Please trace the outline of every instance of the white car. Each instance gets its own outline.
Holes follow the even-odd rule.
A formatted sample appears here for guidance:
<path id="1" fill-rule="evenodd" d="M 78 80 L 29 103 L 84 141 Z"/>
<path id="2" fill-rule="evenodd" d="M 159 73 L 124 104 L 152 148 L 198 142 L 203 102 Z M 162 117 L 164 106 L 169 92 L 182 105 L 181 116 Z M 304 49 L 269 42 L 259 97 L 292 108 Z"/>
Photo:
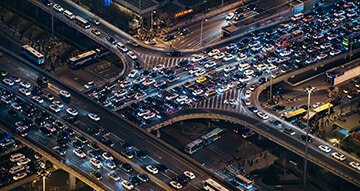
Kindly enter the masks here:
<path id="1" fill-rule="evenodd" d="M 324 59 L 329 55 L 325 54 L 319 54 L 317 57 L 318 60 Z"/>
<path id="2" fill-rule="evenodd" d="M 27 158 L 25 158 L 18 160 L 17 163 L 18 166 L 22 166 L 27 165 L 30 161 L 31 163 L 31 159 Z"/>
<path id="3" fill-rule="evenodd" d="M 164 69 L 166 67 L 162 64 L 157 64 L 154 68 L 153 66 L 153 70 L 157 72 L 158 72 Z"/>
<path id="4" fill-rule="evenodd" d="M 217 60 L 221 59 L 226 56 L 225 55 L 225 54 L 221 52 L 219 53 L 218 53 L 212 57 L 216 60 Z"/>
<path id="5" fill-rule="evenodd" d="M 192 180 L 196 178 L 194 177 L 196 177 L 194 173 L 190 171 L 184 171 L 184 173 L 183 174 L 187 177 Z"/>
<path id="6" fill-rule="evenodd" d="M 224 72 L 228 72 L 232 71 L 236 69 L 236 65 L 227 65 L 226 67 L 225 65 Z"/>
<path id="7" fill-rule="evenodd" d="M 249 89 L 245 91 L 245 98 L 250 98 L 252 93 L 253 92 Z"/>
<path id="8" fill-rule="evenodd" d="M 103 167 L 102 163 L 97 159 L 96 158 L 92 158 L 91 157 L 90 162 L 94 167 L 98 168 L 98 169 Z"/>
<path id="9" fill-rule="evenodd" d="M 89 113 L 88 116 L 89 118 L 95 121 L 99 121 L 100 119 L 100 118 L 97 114 L 93 113 Z"/>
<path id="10" fill-rule="evenodd" d="M 244 102 L 246 106 L 250 106 L 251 104 L 250 100 L 249 99 L 245 99 Z"/>
<path id="11" fill-rule="evenodd" d="M 245 76 L 245 78 L 240 78 L 239 81 L 242 82 L 246 82 L 251 80 L 252 78 L 252 76 Z"/>
<path id="12" fill-rule="evenodd" d="M 199 55 L 193 55 L 190 60 L 192 62 L 197 62 L 203 59 L 203 56 Z"/>
<path id="13" fill-rule="evenodd" d="M 189 69 L 189 74 L 192 75 L 193 75 L 197 72 L 203 70 L 199 67 L 196 67 L 194 68 L 190 70 Z"/>
<path id="14" fill-rule="evenodd" d="M 28 89 L 24 88 L 20 88 L 19 91 L 21 93 L 24 95 L 28 96 L 31 95 L 31 91 Z"/>
<path id="15" fill-rule="evenodd" d="M 71 115 L 73 116 L 77 116 L 78 115 L 78 111 L 75 109 L 70 107 L 66 109 L 66 112 Z"/>
<path id="16" fill-rule="evenodd" d="M 137 58 L 136 54 L 132 51 L 130 51 L 126 54 L 133 60 L 136 60 Z"/>
<path id="17" fill-rule="evenodd" d="M 206 69 L 214 67 L 216 67 L 217 64 L 214 62 L 210 62 L 204 65 L 204 66 Z"/>
<path id="18" fill-rule="evenodd" d="M 180 103 L 186 100 L 187 98 L 188 100 L 188 96 L 184 95 L 182 95 L 177 98 L 176 99 L 177 102 Z"/>
<path id="19" fill-rule="evenodd" d="M 289 50 L 284 50 L 286 51 L 282 51 L 280 54 L 280 56 L 284 57 L 287 56 L 288 56 L 293 52 Z"/>
<path id="20" fill-rule="evenodd" d="M 337 152 L 334 152 L 330 155 L 332 155 L 332 157 L 342 162 L 346 160 L 346 156 Z"/>
<path id="21" fill-rule="evenodd" d="M 106 160 L 113 160 L 114 159 L 112 155 L 110 153 L 106 152 L 105 151 L 102 155 L 102 157 Z"/>
<path id="22" fill-rule="evenodd" d="M 39 96 L 33 96 L 32 99 L 38 103 L 40 104 L 43 103 L 44 100 Z"/>
<path id="23" fill-rule="evenodd" d="M 68 98 L 72 96 L 71 95 L 68 91 L 64 90 L 60 90 L 59 92 L 61 96 Z"/>
<path id="24" fill-rule="evenodd" d="M 154 112 L 150 112 L 152 113 L 146 114 L 142 117 L 147 120 L 148 119 L 150 119 L 156 116 L 156 114 Z"/>
<path id="25" fill-rule="evenodd" d="M 75 155 L 81 158 L 85 158 L 86 156 L 86 154 L 83 150 L 79 149 L 74 149 L 73 152 Z"/>
<path id="26" fill-rule="evenodd" d="M 204 91 L 203 90 L 199 88 L 200 89 L 196 89 L 191 93 L 195 96 L 202 94 Z"/>
<path id="27" fill-rule="evenodd" d="M 140 111 L 136 114 L 140 117 L 144 117 L 143 116 L 151 113 L 151 110 L 147 110 L 149 109 L 141 111 Z"/>
<path id="28" fill-rule="evenodd" d="M 224 56 L 223 59 L 224 61 L 228 61 L 233 60 L 236 56 L 232 54 L 225 54 L 225 58 Z"/>
<path id="29" fill-rule="evenodd" d="M 121 82 L 119 86 L 122 88 L 126 88 L 132 85 L 132 82 L 128 80 Z"/>
<path id="30" fill-rule="evenodd" d="M 170 184 L 173 188 L 177 189 L 181 189 L 182 187 L 182 186 L 179 182 L 172 180 L 174 181 L 170 181 Z"/>
<path id="31" fill-rule="evenodd" d="M 238 101 L 237 101 L 233 99 L 226 99 L 222 102 L 225 104 L 235 106 L 238 104 Z"/>
<path id="32" fill-rule="evenodd" d="M 148 165 L 144 168 L 146 168 L 146 170 L 155 175 L 156 174 L 158 173 L 158 169 L 154 166 L 152 165 Z"/>
<path id="33" fill-rule="evenodd" d="M 122 185 L 126 190 L 130 190 L 134 189 L 134 187 L 129 181 L 125 180 L 122 181 Z"/>
<path id="34" fill-rule="evenodd" d="M 232 12 L 228 13 L 228 15 L 226 16 L 226 20 L 232 20 L 234 18 L 235 14 L 234 12 Z"/>
<path id="35" fill-rule="evenodd" d="M 32 85 L 28 82 L 24 81 L 21 81 L 20 84 L 21 87 L 27 88 L 31 88 Z"/>
<path id="36" fill-rule="evenodd" d="M 196 76 L 201 76 L 205 74 L 207 72 L 205 70 L 201 70 L 196 72 L 193 74 Z"/>
<path id="37" fill-rule="evenodd" d="M 237 61 L 241 61 L 247 58 L 247 55 L 243 53 L 240 53 L 238 57 L 236 59 Z"/>
<path id="38" fill-rule="evenodd" d="M 230 43 L 227 47 L 226 45 L 226 49 L 229 50 L 236 48 L 238 46 L 234 43 Z"/>
<path id="39" fill-rule="evenodd" d="M 112 169 L 112 170 L 116 168 L 116 164 L 111 160 L 105 160 L 105 163 L 108 168 Z"/>
<path id="40" fill-rule="evenodd" d="M 127 52 L 128 50 L 128 49 L 123 43 L 119 42 L 117 42 L 116 45 L 117 48 L 124 52 Z"/>
<path id="41" fill-rule="evenodd" d="M 265 120 L 269 118 L 269 116 L 265 113 L 261 112 L 257 112 L 257 114 L 261 119 Z"/>
<path id="42" fill-rule="evenodd" d="M 255 73 L 254 72 L 252 69 L 248 69 L 244 71 L 244 74 L 247 76 L 249 76 Z"/>
<path id="43" fill-rule="evenodd" d="M 60 13 L 64 11 L 64 9 L 58 4 L 54 4 L 53 7 L 56 11 L 60 12 Z"/>
<path id="44" fill-rule="evenodd" d="M 11 106 L 13 108 L 16 110 L 20 110 L 22 108 L 21 105 L 15 102 L 16 103 L 12 103 Z"/>
<path id="45" fill-rule="evenodd" d="M 207 55 L 211 57 L 214 56 L 219 53 L 220 53 L 220 50 L 218 49 L 214 49 L 212 50 L 208 53 L 209 54 Z"/>
<path id="46" fill-rule="evenodd" d="M 325 43 L 321 45 L 320 46 L 321 49 L 327 49 L 331 47 L 332 45 L 332 44 L 328 42 L 326 43 Z"/>
<path id="47" fill-rule="evenodd" d="M 337 55 L 341 53 L 341 50 L 337 49 L 334 49 L 330 51 L 330 55 L 333 56 Z"/>
<path id="48" fill-rule="evenodd" d="M 139 71 L 137 70 L 131 70 L 129 74 L 128 75 L 129 78 L 134 78 L 138 75 Z"/>
<path id="49" fill-rule="evenodd" d="M 56 106 L 58 105 L 51 104 L 50 106 L 49 104 L 49 108 L 54 112 L 57 113 L 61 111 L 60 107 Z"/>
<path id="50" fill-rule="evenodd" d="M 360 171 L 360 163 L 358 162 L 353 161 L 349 163 L 349 165 L 359 171 Z"/>
<path id="51" fill-rule="evenodd" d="M 319 149 L 325 152 L 326 153 L 330 153 L 331 152 L 331 148 L 325 145 L 319 145 Z"/>
<path id="52" fill-rule="evenodd" d="M 13 175 L 13 180 L 16 180 L 14 181 L 19 180 L 25 178 L 27 175 L 27 173 L 25 172 L 19 172 L 21 173 L 17 173 L 14 177 Z"/>
<path id="53" fill-rule="evenodd" d="M 223 93 L 229 90 L 230 89 L 229 86 L 225 85 L 226 86 L 222 86 L 216 90 L 218 93 Z"/>
<path id="54" fill-rule="evenodd" d="M 121 178 L 119 175 L 119 173 L 118 175 L 115 171 L 114 173 L 111 173 L 108 175 L 110 179 L 114 180 L 116 182 L 122 179 Z"/>
<path id="55" fill-rule="evenodd" d="M 6 79 L 3 79 L 3 81 L 6 85 L 11 86 L 15 85 L 14 84 L 14 81 L 8 78 L 4 78 Z"/>

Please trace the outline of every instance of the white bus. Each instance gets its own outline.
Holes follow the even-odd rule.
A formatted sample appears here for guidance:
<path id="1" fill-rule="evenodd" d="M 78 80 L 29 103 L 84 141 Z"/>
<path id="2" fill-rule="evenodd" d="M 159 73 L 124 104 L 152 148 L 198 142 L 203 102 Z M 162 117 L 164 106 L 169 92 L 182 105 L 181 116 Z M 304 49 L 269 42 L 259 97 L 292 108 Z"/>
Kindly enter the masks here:
<path id="1" fill-rule="evenodd" d="M 67 10 L 66 9 L 63 13 L 66 17 L 72 20 L 75 19 L 75 15 L 71 12 Z"/>
<path id="2" fill-rule="evenodd" d="M 218 183 L 212 179 L 210 178 L 209 178 L 204 181 L 203 182 L 203 186 L 204 190 L 209 191 L 231 191 L 229 190 Z"/>
<path id="3" fill-rule="evenodd" d="M 91 60 L 95 58 L 100 50 L 96 49 L 97 50 L 91 50 L 83 53 L 79 55 L 74 56 L 68 59 L 68 66 L 73 69 L 81 66 L 85 64 L 86 62 Z"/>
<path id="4" fill-rule="evenodd" d="M 204 146 L 204 141 L 201 139 L 197 139 L 189 143 L 185 146 L 184 151 L 188 154 L 192 154 L 200 149 Z"/>
<path id="5" fill-rule="evenodd" d="M 25 157 L 26 156 L 20 153 L 15 153 L 17 154 L 12 154 L 10 157 L 10 161 L 13 162 L 19 161 L 19 160 L 27 158 Z"/>
<path id="6" fill-rule="evenodd" d="M 45 58 L 44 55 L 39 52 L 30 46 L 29 45 L 25 45 L 23 46 L 22 47 L 22 53 L 28 58 L 32 61 L 38 64 L 42 64 L 45 62 Z"/>
<path id="7" fill-rule="evenodd" d="M 238 187 L 241 189 L 251 190 L 253 189 L 253 185 L 251 184 L 254 182 L 245 177 L 241 175 L 236 175 L 236 176 L 233 181 L 236 185 Z"/>
<path id="8" fill-rule="evenodd" d="M 89 29 L 90 27 L 90 25 L 88 21 L 83 18 L 79 16 L 75 16 L 76 23 L 86 29 Z"/>

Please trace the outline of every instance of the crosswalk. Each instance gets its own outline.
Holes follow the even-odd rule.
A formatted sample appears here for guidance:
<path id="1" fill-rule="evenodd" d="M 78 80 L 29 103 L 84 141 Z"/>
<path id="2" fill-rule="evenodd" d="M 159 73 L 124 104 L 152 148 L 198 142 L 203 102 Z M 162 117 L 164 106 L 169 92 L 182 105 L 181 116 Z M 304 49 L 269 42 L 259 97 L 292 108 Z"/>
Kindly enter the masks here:
<path id="1" fill-rule="evenodd" d="M 196 103 L 193 106 L 193 108 L 202 108 L 215 109 L 230 110 L 239 112 L 243 112 L 244 108 L 244 107 L 240 100 L 240 97 L 242 89 L 240 89 L 234 88 L 222 94 L 219 94 L 215 96 L 213 96 L 209 98 Z M 238 104 L 235 106 L 224 104 L 224 100 L 226 100 L 227 99 L 233 99 L 238 101 Z"/>
<path id="2" fill-rule="evenodd" d="M 230 155 L 219 147 L 216 142 L 206 147 L 209 151 L 213 152 L 213 153 L 224 161 L 228 161 L 233 159 L 231 155 Z"/>
<path id="3" fill-rule="evenodd" d="M 145 70 L 153 68 L 155 65 L 160 64 L 164 64 L 165 67 L 170 67 L 174 66 L 178 63 L 183 60 L 190 59 L 190 57 L 178 57 L 180 58 L 174 57 L 154 56 L 152 55 L 138 53 L 141 59 Z"/>

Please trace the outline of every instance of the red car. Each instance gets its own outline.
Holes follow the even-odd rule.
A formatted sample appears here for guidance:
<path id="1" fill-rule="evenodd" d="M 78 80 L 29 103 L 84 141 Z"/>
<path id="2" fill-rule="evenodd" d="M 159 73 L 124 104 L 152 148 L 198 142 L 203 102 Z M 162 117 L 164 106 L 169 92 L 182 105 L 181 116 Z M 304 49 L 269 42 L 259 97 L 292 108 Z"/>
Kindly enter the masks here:
<path id="1" fill-rule="evenodd" d="M 192 69 L 196 66 L 192 64 L 190 65 L 185 66 L 182 68 L 186 71 L 187 71 Z"/>

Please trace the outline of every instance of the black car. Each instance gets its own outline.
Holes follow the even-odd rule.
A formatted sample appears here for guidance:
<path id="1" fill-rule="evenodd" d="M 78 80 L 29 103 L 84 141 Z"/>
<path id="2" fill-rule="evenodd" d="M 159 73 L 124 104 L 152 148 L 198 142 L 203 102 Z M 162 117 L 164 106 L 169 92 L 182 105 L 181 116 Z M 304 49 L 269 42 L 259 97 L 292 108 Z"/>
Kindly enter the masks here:
<path id="1" fill-rule="evenodd" d="M 241 8 L 237 8 L 234 12 L 236 14 L 237 14 L 241 13 L 245 11 L 244 9 L 240 7 Z"/>
<path id="2" fill-rule="evenodd" d="M 306 135 L 300 135 L 299 138 L 300 140 L 305 141 L 306 141 Z M 313 142 L 313 138 L 309 136 L 308 137 L 308 142 L 311 143 Z"/>
<path id="3" fill-rule="evenodd" d="M 82 149 L 84 147 L 83 143 L 82 143 L 78 140 L 77 140 L 73 142 L 73 147 L 78 149 Z"/>
<path id="4" fill-rule="evenodd" d="M 132 171 L 133 171 L 133 169 L 130 164 L 126 163 L 124 163 L 121 165 L 121 169 L 125 172 L 128 173 Z"/>
<path id="5" fill-rule="evenodd" d="M 182 27 L 180 28 L 179 29 L 179 35 L 182 35 L 180 36 L 186 35 L 190 33 L 190 30 L 187 28 Z"/>
<path id="6" fill-rule="evenodd" d="M 116 41 L 113 37 L 109 36 L 108 37 L 107 35 L 106 40 L 112 44 L 115 44 L 116 42 Z"/>
<path id="7" fill-rule="evenodd" d="M 49 81 L 46 77 L 42 76 L 37 77 L 37 80 L 36 80 L 39 86 L 44 87 L 48 87 L 48 83 Z"/>
<path id="8" fill-rule="evenodd" d="M 165 37 L 164 40 L 166 41 L 170 41 L 176 39 L 176 36 L 174 35 L 169 35 Z"/>
<path id="9" fill-rule="evenodd" d="M 174 51 L 169 52 L 170 57 L 171 56 L 173 56 L 177 57 L 182 55 L 182 52 L 174 50 Z"/>
<path id="10" fill-rule="evenodd" d="M 97 171 L 94 171 L 89 174 L 95 178 L 95 179 L 100 180 L 102 179 L 102 177 L 101 173 Z"/>
<path id="11" fill-rule="evenodd" d="M 202 52 L 203 54 L 207 54 L 214 49 L 211 47 L 207 47 L 203 49 Z"/>
<path id="12" fill-rule="evenodd" d="M 250 10 L 256 10 L 257 6 L 256 4 L 251 4 L 247 6 L 247 9 Z"/>
<path id="13" fill-rule="evenodd" d="M 137 176 L 143 183 L 144 181 L 144 183 L 149 181 L 149 178 L 147 174 L 143 173 L 144 174 L 138 174 Z"/>
<path id="14" fill-rule="evenodd" d="M 184 185 L 188 183 L 190 179 L 186 176 L 183 174 L 178 175 L 175 179 L 175 181 L 179 182 L 180 184 Z"/>
<path id="15" fill-rule="evenodd" d="M 137 151 L 136 154 L 136 156 L 140 158 L 141 159 L 145 159 L 149 156 L 147 154 L 141 151 Z"/>
<path id="16" fill-rule="evenodd" d="M 120 143 L 122 147 L 129 150 L 133 148 L 133 145 L 129 143 L 125 142 L 121 142 L 123 143 Z"/>
<path id="17" fill-rule="evenodd" d="M 167 172 L 169 170 L 168 167 L 162 164 L 156 164 L 155 167 L 161 172 Z"/>
<path id="18" fill-rule="evenodd" d="M 137 68 L 138 70 L 142 69 L 142 66 L 140 62 L 138 61 L 133 61 L 133 64 L 136 70 Z"/>
<path id="19" fill-rule="evenodd" d="M 136 176 L 132 176 L 129 178 L 129 182 L 135 186 L 139 185 L 140 184 L 144 182 L 141 180 L 141 179 Z"/>
<path id="20" fill-rule="evenodd" d="M 40 129 L 41 133 L 42 133 L 46 136 L 51 136 L 52 134 L 52 132 L 46 128 L 44 127 L 40 127 Z"/>

